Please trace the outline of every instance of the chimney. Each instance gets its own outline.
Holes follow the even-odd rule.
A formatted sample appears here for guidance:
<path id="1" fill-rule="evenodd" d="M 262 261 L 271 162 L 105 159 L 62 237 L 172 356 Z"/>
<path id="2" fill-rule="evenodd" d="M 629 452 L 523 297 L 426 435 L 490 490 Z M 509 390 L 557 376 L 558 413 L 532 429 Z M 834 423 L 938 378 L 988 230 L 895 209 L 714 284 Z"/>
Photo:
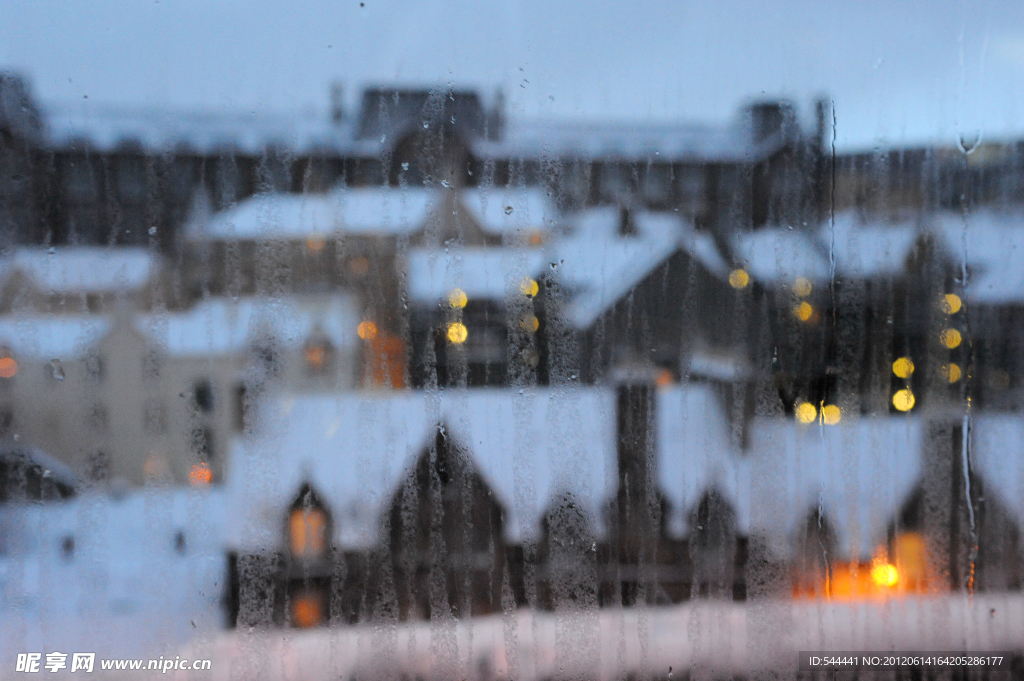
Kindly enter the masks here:
<path id="1" fill-rule="evenodd" d="M 502 137 L 505 120 L 505 101 L 503 92 L 499 87 L 496 91 L 492 109 L 488 114 L 486 118 L 486 138 L 491 141 L 499 141 Z"/>
<path id="2" fill-rule="evenodd" d="M 340 124 L 344 117 L 344 110 L 343 89 L 340 83 L 336 82 L 332 84 L 330 92 L 330 112 L 331 122 L 335 125 Z"/>

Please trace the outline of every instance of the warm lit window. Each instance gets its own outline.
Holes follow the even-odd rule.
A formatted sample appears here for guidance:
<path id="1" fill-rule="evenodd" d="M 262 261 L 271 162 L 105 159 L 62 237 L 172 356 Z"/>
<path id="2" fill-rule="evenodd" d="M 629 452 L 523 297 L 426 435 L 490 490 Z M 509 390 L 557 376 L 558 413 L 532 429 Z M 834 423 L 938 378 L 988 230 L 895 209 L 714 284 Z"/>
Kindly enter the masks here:
<path id="1" fill-rule="evenodd" d="M 289 546 L 292 555 L 299 558 L 316 558 L 325 554 L 327 541 L 327 521 L 325 513 L 319 508 L 311 508 L 299 507 L 292 511 L 289 518 Z"/>

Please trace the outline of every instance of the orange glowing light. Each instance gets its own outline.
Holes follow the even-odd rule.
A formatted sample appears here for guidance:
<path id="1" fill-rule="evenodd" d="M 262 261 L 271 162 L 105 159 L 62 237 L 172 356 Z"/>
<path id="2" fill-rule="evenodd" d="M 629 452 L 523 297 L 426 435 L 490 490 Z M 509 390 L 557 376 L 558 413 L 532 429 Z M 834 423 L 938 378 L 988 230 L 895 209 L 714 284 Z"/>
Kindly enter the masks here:
<path id="1" fill-rule="evenodd" d="M 841 419 L 841 408 L 837 405 L 832 404 L 830 405 L 824 405 L 821 410 L 822 421 L 827 425 L 835 425 L 839 423 Z"/>
<path id="2" fill-rule="evenodd" d="M 378 331 L 376 324 L 371 321 L 367 320 L 360 323 L 357 328 L 357 332 L 360 338 L 366 340 L 372 340 L 376 338 Z"/>
<path id="3" fill-rule="evenodd" d="M 658 372 L 655 378 L 656 385 L 660 387 L 666 387 L 672 385 L 674 381 L 673 373 L 669 369 L 663 368 L 658 371 Z"/>
<path id="4" fill-rule="evenodd" d="M 801 321 L 805 322 L 809 321 L 814 313 L 813 306 L 805 301 L 793 307 L 792 311 L 793 315 Z"/>
<path id="5" fill-rule="evenodd" d="M 955 349 L 962 343 L 962 335 L 957 329 L 949 328 L 943 330 L 940 334 L 940 342 L 949 349 Z"/>
<path id="6" fill-rule="evenodd" d="M 308 365 L 314 369 L 319 369 L 323 367 L 326 361 L 327 355 L 327 349 L 320 345 L 311 345 L 305 349 L 305 358 Z"/>
<path id="7" fill-rule="evenodd" d="M 316 235 L 312 235 L 306 241 L 306 247 L 309 252 L 314 254 L 320 252 L 324 247 L 326 243 L 323 237 Z"/>
<path id="8" fill-rule="evenodd" d="M 534 315 L 526 315 L 520 322 L 520 327 L 530 332 L 536 332 L 539 328 L 539 319 Z"/>
<path id="9" fill-rule="evenodd" d="M 538 246 L 542 244 L 544 240 L 544 236 L 542 232 L 538 230 L 534 230 L 529 233 L 528 237 L 528 241 L 529 245 L 534 246 Z"/>
<path id="10" fill-rule="evenodd" d="M 528 277 L 522 281 L 520 285 L 520 290 L 523 295 L 530 297 L 535 297 L 539 291 L 539 284 L 533 279 Z"/>
<path id="11" fill-rule="evenodd" d="M 18 363 L 11 357 L 2 357 L 0 360 L 0 377 L 7 379 L 14 377 L 18 370 Z"/>
<path id="12" fill-rule="evenodd" d="M 910 411 L 914 406 L 916 402 L 916 399 L 912 391 L 908 388 L 897 391 L 892 398 L 892 403 L 897 410 L 904 412 Z"/>
<path id="13" fill-rule="evenodd" d="M 800 423 L 809 424 L 815 420 L 817 416 L 817 410 L 815 406 L 808 402 L 801 402 L 796 406 L 795 413 L 796 418 Z"/>
<path id="14" fill-rule="evenodd" d="M 316 508 L 297 508 L 291 512 L 289 520 L 289 543 L 291 552 L 295 557 L 311 558 L 322 556 L 325 552 L 327 541 L 327 520 L 323 511 Z"/>
<path id="15" fill-rule="evenodd" d="M 739 268 L 732 271 L 729 276 L 729 282 L 732 287 L 737 290 L 745 288 L 750 283 L 750 275 L 744 270 Z"/>
<path id="16" fill-rule="evenodd" d="M 322 623 L 323 619 L 323 610 L 321 606 L 320 598 L 313 594 L 303 594 L 294 598 L 292 602 L 292 620 L 295 627 L 302 628 L 308 628 L 316 626 Z"/>
<path id="17" fill-rule="evenodd" d="M 894 587 L 899 582 L 899 574 L 897 569 L 893 564 L 880 562 L 873 565 L 871 572 L 871 579 L 877 586 L 888 588 Z"/>
<path id="18" fill-rule="evenodd" d="M 212 481 L 212 472 L 207 463 L 199 463 L 192 466 L 189 475 L 190 483 L 195 486 L 200 486 L 209 485 Z"/>
<path id="19" fill-rule="evenodd" d="M 450 342 L 454 344 L 460 344 L 466 341 L 468 334 L 468 330 L 466 326 L 459 322 L 454 322 L 447 327 L 447 337 Z"/>

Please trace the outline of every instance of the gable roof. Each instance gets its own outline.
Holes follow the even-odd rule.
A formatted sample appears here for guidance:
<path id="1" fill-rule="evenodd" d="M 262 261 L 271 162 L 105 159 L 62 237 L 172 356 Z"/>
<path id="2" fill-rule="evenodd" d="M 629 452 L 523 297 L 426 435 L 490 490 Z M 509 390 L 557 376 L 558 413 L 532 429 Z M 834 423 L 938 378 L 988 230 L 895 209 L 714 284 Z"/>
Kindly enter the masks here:
<path id="1" fill-rule="evenodd" d="M 631 214 L 636 233 L 631 235 L 619 235 L 621 211 L 613 206 L 582 211 L 568 220 L 573 228 L 570 234 L 553 243 L 550 249 L 555 277 L 563 284 L 572 297 L 567 307 L 568 318 L 575 325 L 584 329 L 647 277 L 655 268 L 682 247 L 713 273 L 725 277 L 727 270 L 710 235 L 703 234 L 674 214 L 642 211 Z"/>
<path id="2" fill-rule="evenodd" d="M 538 536 L 541 516 L 551 499 L 566 491 L 573 493 L 594 519 L 600 519 L 599 507 L 614 488 L 614 401 L 611 391 L 589 388 L 570 391 L 533 391 L 526 393 L 511 389 L 376 394 L 354 393 L 328 397 L 292 396 L 273 403 L 262 413 L 259 437 L 233 443 L 227 487 L 231 512 L 231 540 L 237 548 L 266 548 L 279 546 L 285 509 L 303 482 L 312 484 L 334 513 L 335 540 L 342 546 L 367 547 L 377 542 L 382 514 L 395 491 L 442 424 L 475 465 L 506 511 L 505 535 L 511 541 Z"/>

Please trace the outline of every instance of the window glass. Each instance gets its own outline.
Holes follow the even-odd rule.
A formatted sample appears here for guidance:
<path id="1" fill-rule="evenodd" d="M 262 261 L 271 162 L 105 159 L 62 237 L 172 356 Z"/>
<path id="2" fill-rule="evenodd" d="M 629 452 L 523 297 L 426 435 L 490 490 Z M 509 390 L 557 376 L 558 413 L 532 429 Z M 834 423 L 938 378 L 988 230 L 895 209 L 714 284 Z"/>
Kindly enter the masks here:
<path id="1" fill-rule="evenodd" d="M 315 5 L 0 1 L 0 676 L 41 673 L 210 678 L 471 679 L 810 678 L 838 670 L 887 678 L 1010 678 L 1024 669 L 1024 100 L 1024 14 L 1015 2 L 907 3 L 611 3 L 355 0 Z"/>

